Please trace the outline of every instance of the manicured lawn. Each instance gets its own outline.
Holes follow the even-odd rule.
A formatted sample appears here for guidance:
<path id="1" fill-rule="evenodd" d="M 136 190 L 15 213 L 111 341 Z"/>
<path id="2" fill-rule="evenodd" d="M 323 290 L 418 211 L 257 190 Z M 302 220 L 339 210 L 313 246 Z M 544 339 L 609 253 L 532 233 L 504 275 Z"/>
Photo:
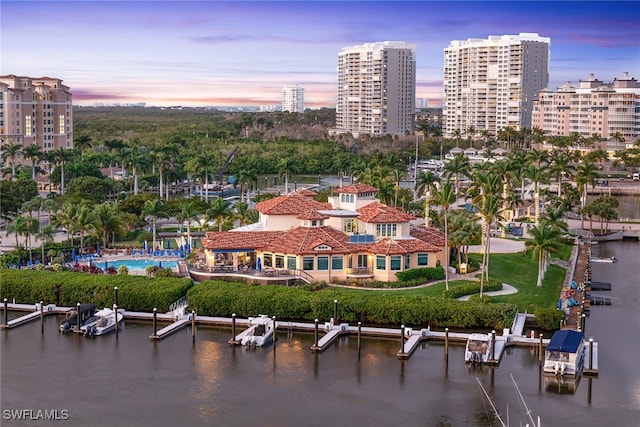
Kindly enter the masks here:
<path id="1" fill-rule="evenodd" d="M 519 290 L 516 294 L 492 297 L 492 301 L 516 304 L 521 311 L 533 312 L 537 306 L 548 308 L 555 307 L 560 294 L 565 275 L 565 269 L 554 265 L 550 265 L 540 288 L 536 288 L 537 276 L 537 260 L 533 260 L 531 254 L 515 253 L 517 254 L 491 254 L 489 264 L 489 272 L 490 278 L 509 284 Z M 469 257 L 480 261 L 481 255 L 473 254 Z"/>

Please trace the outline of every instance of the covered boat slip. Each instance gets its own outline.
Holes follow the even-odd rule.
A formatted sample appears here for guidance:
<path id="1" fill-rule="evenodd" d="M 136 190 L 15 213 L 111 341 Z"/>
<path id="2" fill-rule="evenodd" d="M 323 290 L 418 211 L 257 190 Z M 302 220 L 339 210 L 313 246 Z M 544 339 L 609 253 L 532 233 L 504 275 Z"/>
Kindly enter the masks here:
<path id="1" fill-rule="evenodd" d="M 545 356 L 544 371 L 551 374 L 576 376 L 581 374 L 583 370 L 585 361 L 585 351 L 584 334 L 579 331 L 566 329 L 555 332 L 546 349 Z M 589 359 L 591 371 L 593 369 L 593 363 L 597 356 L 593 357 L 594 351 L 598 347 L 594 345 L 593 340 L 589 341 L 589 349 L 590 355 Z"/>

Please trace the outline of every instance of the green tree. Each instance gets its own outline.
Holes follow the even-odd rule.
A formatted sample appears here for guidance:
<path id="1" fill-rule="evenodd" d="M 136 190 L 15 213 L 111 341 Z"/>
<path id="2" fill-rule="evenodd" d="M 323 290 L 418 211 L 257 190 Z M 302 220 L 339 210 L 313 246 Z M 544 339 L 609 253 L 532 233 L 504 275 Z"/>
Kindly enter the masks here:
<path id="1" fill-rule="evenodd" d="M 449 273 L 448 271 L 450 255 L 449 251 L 448 234 L 448 222 L 447 217 L 450 206 L 456 202 L 456 195 L 454 187 L 451 181 L 448 179 L 441 183 L 439 188 L 434 192 L 432 202 L 433 204 L 442 208 L 444 217 L 445 248 L 445 286 L 447 291 L 449 288 Z"/>
<path id="2" fill-rule="evenodd" d="M 54 241 L 54 231 L 52 225 L 46 225 L 41 228 L 41 230 L 36 234 L 36 238 L 40 240 L 41 244 L 41 257 L 42 263 L 45 263 L 45 244 L 50 243 Z"/>
<path id="3" fill-rule="evenodd" d="M 142 210 L 142 216 L 146 217 L 151 219 L 153 236 L 153 249 L 155 250 L 157 246 L 156 241 L 156 226 L 158 218 L 168 218 L 169 216 L 166 206 L 161 199 L 152 199 L 146 201 Z"/>
<path id="4" fill-rule="evenodd" d="M 548 261 L 550 253 L 558 253 L 560 246 L 560 233 L 548 226 L 540 223 L 540 226 L 533 226 L 529 228 L 529 234 L 531 238 L 525 241 L 526 252 L 532 252 L 533 256 L 538 258 L 538 272 L 536 287 L 542 287 L 542 282 L 548 266 Z"/>
<path id="5" fill-rule="evenodd" d="M 22 146 L 17 144 L 7 143 L 2 146 L 2 162 L 6 165 L 8 159 L 9 164 L 11 168 L 11 175 L 12 179 L 16 179 L 16 159 L 22 151 Z"/>
<path id="6" fill-rule="evenodd" d="M 214 220 L 218 227 L 218 231 L 222 231 L 224 221 L 225 221 L 232 216 L 232 211 L 230 208 L 229 203 L 222 198 L 218 197 L 211 203 L 210 208 L 206 212 L 206 216 L 208 220 Z"/>
<path id="7" fill-rule="evenodd" d="M 416 192 L 420 194 L 424 194 L 425 202 L 424 214 L 425 226 L 428 227 L 430 226 L 430 210 L 431 198 L 432 194 L 435 190 L 435 183 L 440 181 L 440 178 L 431 171 L 421 171 L 416 178 L 416 183 L 415 188 Z"/>
<path id="8" fill-rule="evenodd" d="M 42 157 L 43 152 L 40 146 L 36 144 L 31 145 L 23 149 L 24 157 L 32 161 L 32 178 L 35 182 L 36 178 L 36 173 L 39 168 L 37 166 Z"/>
<path id="9" fill-rule="evenodd" d="M 123 226 L 123 217 L 116 202 L 104 202 L 94 207 L 94 214 L 95 218 L 94 225 L 95 234 L 101 241 L 104 248 L 109 247 L 109 238 L 110 236 L 112 241 L 115 240 L 115 235 L 121 231 Z"/>
<path id="10" fill-rule="evenodd" d="M 189 247 L 193 247 L 193 243 L 191 237 L 191 225 L 193 220 L 198 218 L 197 217 L 200 212 L 200 210 L 196 204 L 192 199 L 182 204 L 181 210 L 177 216 L 182 226 L 186 221 L 187 231 L 187 240 Z"/>

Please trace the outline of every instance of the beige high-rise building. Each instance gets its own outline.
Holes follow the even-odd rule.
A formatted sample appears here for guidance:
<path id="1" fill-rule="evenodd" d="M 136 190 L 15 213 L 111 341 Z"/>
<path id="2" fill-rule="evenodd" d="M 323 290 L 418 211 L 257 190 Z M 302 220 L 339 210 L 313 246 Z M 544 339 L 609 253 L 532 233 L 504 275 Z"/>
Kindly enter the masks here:
<path id="1" fill-rule="evenodd" d="M 0 79 L 0 136 L 2 140 L 1 145 L 17 145 L 21 147 L 21 152 L 16 153 L 15 163 L 31 165 L 31 160 L 26 160 L 22 150 L 34 144 L 40 147 L 42 152 L 49 152 L 60 148 L 69 149 L 73 148 L 73 118 L 72 95 L 68 86 L 63 85 L 61 79 L 46 77 L 34 78 L 25 76 L 3 75 Z"/>
<path id="2" fill-rule="evenodd" d="M 549 136 L 568 136 L 576 132 L 586 139 L 595 134 L 606 140 L 611 140 L 613 136 L 622 137 L 627 143 L 632 143 L 640 137 L 640 92 L 640 83 L 626 72 L 609 84 L 599 80 L 593 75 L 589 75 L 585 80 L 580 80 L 578 85 L 573 85 L 569 82 L 559 87 L 555 91 L 546 88 L 540 91 L 533 104 L 532 125 L 541 129 Z"/>
<path id="3" fill-rule="evenodd" d="M 336 132 L 348 132 L 357 137 L 362 134 L 377 136 L 389 134 L 398 135 L 413 131 L 414 125 L 416 81 L 416 49 L 414 45 L 398 41 L 385 41 L 343 48 L 338 54 L 338 94 L 336 110 Z"/>
<path id="4" fill-rule="evenodd" d="M 462 133 L 473 127 L 477 133 L 485 130 L 495 134 L 508 126 L 517 130 L 526 127 L 531 127 L 531 114 L 534 99 L 539 91 L 548 85 L 549 75 L 548 71 L 550 39 L 534 33 L 521 33 L 516 35 L 490 36 L 486 39 L 469 39 L 465 41 L 452 41 L 444 51 L 443 134 L 450 138 L 457 129 Z"/>

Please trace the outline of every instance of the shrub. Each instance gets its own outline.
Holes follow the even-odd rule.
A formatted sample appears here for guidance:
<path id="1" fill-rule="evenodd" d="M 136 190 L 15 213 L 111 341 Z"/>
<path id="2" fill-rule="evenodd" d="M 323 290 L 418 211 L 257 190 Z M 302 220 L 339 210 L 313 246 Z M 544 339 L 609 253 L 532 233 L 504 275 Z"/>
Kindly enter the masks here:
<path id="1" fill-rule="evenodd" d="M 536 322 L 540 328 L 549 331 L 553 331 L 559 328 L 560 323 L 564 318 L 565 314 L 563 310 L 559 310 L 555 308 L 537 308 L 534 313 L 536 318 Z"/>
<path id="2" fill-rule="evenodd" d="M 121 265 L 118 269 L 117 275 L 127 275 L 129 274 L 129 270 L 127 266 L 125 265 Z"/>
<path id="3" fill-rule="evenodd" d="M 440 267 L 429 268 L 422 268 L 412 269 L 396 273 L 396 277 L 397 277 L 399 281 L 412 281 L 417 280 L 422 282 L 432 280 L 441 280 L 445 278 L 445 273 L 443 267 L 439 266 Z"/>
<path id="4" fill-rule="evenodd" d="M 455 299 L 463 296 L 470 295 L 479 294 L 480 290 L 480 282 L 475 282 L 473 283 L 466 284 L 459 286 L 453 287 L 448 290 L 444 290 L 442 294 L 444 298 L 450 298 Z M 497 291 L 502 289 L 502 285 L 499 281 L 492 280 L 485 282 L 483 292 L 493 291 Z"/>

